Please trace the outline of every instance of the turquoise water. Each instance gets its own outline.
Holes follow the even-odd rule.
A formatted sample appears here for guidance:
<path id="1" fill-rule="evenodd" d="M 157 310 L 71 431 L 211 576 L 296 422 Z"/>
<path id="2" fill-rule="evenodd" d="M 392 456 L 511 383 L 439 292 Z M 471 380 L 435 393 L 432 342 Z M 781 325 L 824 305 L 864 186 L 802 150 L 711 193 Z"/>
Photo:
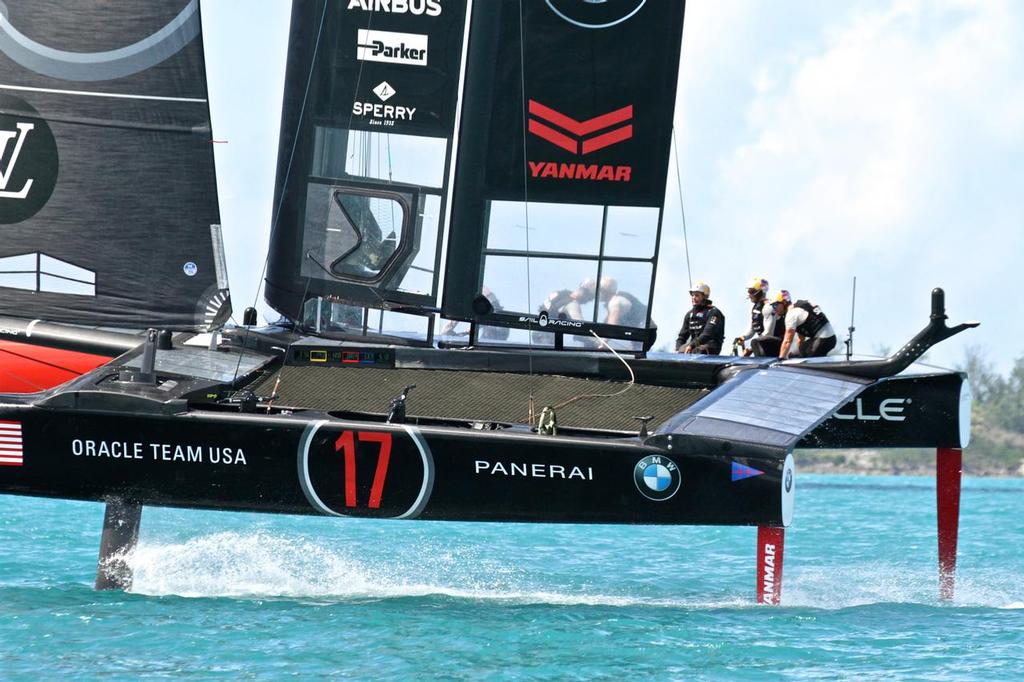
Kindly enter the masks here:
<path id="1" fill-rule="evenodd" d="M 560 679 L 643 677 L 666 679 L 1019 679 L 1024 662 L 1024 480 L 966 479 L 962 499 L 957 597 L 948 605 L 937 600 L 934 486 L 930 478 L 809 476 L 799 477 L 796 520 L 787 533 L 782 607 L 754 605 L 754 529 L 383 522 L 147 509 L 144 513 L 132 593 L 92 591 L 103 508 L 98 504 L 0 496 L 0 679 L 177 677 L 278 679 L 282 677 Z"/>

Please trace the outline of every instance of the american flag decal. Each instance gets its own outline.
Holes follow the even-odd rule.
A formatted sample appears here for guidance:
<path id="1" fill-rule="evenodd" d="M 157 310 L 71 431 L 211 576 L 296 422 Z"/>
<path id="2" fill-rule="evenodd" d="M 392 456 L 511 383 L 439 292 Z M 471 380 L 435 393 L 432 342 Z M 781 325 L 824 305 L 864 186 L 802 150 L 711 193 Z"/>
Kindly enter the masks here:
<path id="1" fill-rule="evenodd" d="M 0 420 L 0 466 L 23 466 L 23 459 L 22 428 L 21 422 Z"/>

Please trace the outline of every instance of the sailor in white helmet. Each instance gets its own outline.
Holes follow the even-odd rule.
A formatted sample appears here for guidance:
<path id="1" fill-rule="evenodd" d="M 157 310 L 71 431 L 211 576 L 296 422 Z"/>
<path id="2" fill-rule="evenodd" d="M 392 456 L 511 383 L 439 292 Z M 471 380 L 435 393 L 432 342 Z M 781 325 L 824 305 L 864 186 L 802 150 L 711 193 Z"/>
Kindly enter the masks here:
<path id="1" fill-rule="evenodd" d="M 724 340 L 724 332 L 725 318 L 719 309 L 715 307 L 710 299 L 710 288 L 705 282 L 697 282 L 690 291 L 692 307 L 685 315 L 675 345 L 676 352 L 700 354 L 719 354 Z"/>
<path id="2" fill-rule="evenodd" d="M 782 289 L 772 302 L 777 314 L 785 317 L 785 331 L 779 352 L 779 358 L 785 358 L 789 356 L 794 339 L 798 339 L 798 348 L 795 357 L 824 357 L 836 346 L 836 335 L 828 319 L 818 306 L 806 300 L 797 300 L 794 304 L 788 291 Z"/>

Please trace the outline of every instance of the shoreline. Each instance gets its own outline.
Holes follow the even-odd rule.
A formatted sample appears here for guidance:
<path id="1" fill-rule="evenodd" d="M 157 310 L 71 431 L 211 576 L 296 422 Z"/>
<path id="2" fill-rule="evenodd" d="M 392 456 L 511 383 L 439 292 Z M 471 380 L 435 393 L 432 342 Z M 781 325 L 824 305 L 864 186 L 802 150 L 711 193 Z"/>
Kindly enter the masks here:
<path id="1" fill-rule="evenodd" d="M 936 476 L 935 451 L 922 449 L 900 450 L 797 450 L 794 454 L 797 470 L 802 473 L 848 475 L 885 475 Z M 1024 451 L 1018 457 L 994 458 L 981 451 L 973 456 L 969 448 L 963 453 L 963 476 L 1002 478 L 1024 478 Z"/>

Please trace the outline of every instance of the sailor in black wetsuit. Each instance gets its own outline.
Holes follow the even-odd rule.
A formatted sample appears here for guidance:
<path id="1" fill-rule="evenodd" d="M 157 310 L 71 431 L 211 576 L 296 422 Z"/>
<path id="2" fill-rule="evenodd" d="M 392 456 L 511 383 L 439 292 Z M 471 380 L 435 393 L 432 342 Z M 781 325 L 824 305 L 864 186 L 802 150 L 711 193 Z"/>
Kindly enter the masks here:
<path id="1" fill-rule="evenodd" d="M 828 319 L 818 306 L 806 300 L 799 300 L 792 304 L 789 291 L 783 290 L 772 300 L 777 314 L 785 318 L 785 331 L 778 357 L 787 358 L 794 338 L 799 338 L 799 347 L 795 357 L 824 357 L 836 346 L 836 335 Z"/>
<path id="2" fill-rule="evenodd" d="M 685 314 L 675 345 L 676 352 L 700 354 L 719 354 L 724 340 L 724 329 L 725 319 L 720 310 L 715 307 L 710 299 L 710 287 L 703 282 L 697 282 L 690 292 L 693 308 Z"/>
<path id="3" fill-rule="evenodd" d="M 737 337 L 734 341 L 734 346 L 743 347 L 746 341 L 750 341 L 750 348 L 744 352 L 745 357 L 751 355 L 777 357 L 784 331 L 784 320 L 780 317 L 775 315 L 771 304 L 768 300 L 768 294 L 769 282 L 763 278 L 754 278 L 747 290 L 748 298 L 752 302 L 750 324 L 743 336 Z"/>

